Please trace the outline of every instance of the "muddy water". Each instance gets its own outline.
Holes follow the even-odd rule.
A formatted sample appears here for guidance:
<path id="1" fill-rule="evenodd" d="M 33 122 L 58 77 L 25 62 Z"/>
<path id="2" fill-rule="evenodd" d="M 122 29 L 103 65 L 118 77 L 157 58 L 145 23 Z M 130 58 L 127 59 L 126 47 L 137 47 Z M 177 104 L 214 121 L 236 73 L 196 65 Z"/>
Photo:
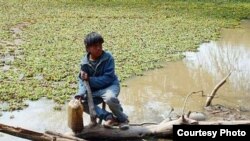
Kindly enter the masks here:
<path id="1" fill-rule="evenodd" d="M 220 40 L 216 42 L 212 41 L 208 43 L 201 44 L 197 52 L 185 52 L 186 57 L 181 61 L 167 63 L 164 68 L 145 73 L 144 77 L 138 77 L 129 80 L 125 83 L 129 86 L 122 89 L 121 99 L 125 99 L 121 102 L 125 104 L 132 121 L 150 122 L 151 121 L 160 121 L 168 116 L 170 107 L 173 107 L 176 114 L 181 114 L 183 109 L 184 102 L 187 95 L 192 92 L 203 90 L 205 94 L 210 94 L 214 87 L 230 72 L 232 73 L 225 84 L 221 87 L 217 93 L 216 98 L 213 99 L 212 104 L 219 104 L 241 110 L 243 114 L 250 115 L 250 34 L 250 21 L 243 21 L 240 28 L 234 29 L 224 29 Z M 202 111 L 206 100 L 200 93 L 191 96 L 187 101 L 187 105 L 185 108 L 185 113 L 189 110 L 194 111 Z"/>
<path id="2" fill-rule="evenodd" d="M 222 35 L 220 40 L 215 42 L 213 41 L 201 44 L 197 52 L 185 52 L 186 57 L 181 61 L 167 63 L 164 68 L 147 72 L 143 76 L 130 79 L 125 82 L 128 87 L 122 87 L 121 93 L 119 97 L 124 107 L 124 111 L 129 115 L 131 123 L 155 122 L 159 122 L 170 116 L 173 118 L 182 113 L 185 99 L 188 94 L 192 92 L 203 90 L 205 94 L 210 94 L 213 88 L 230 72 L 233 72 L 225 84 L 221 87 L 217 93 L 216 98 L 213 99 L 212 104 L 218 104 L 239 109 L 242 114 L 247 115 L 250 119 L 250 39 L 250 21 L 243 21 L 240 28 L 232 29 L 226 29 L 222 30 Z M 67 126 L 67 109 L 65 105 L 61 111 L 53 111 L 54 102 L 44 99 L 35 102 L 30 102 L 30 106 L 26 109 L 18 112 L 10 112 L 4 113 L 0 118 L 0 123 L 4 123 L 8 125 L 24 127 L 25 128 L 42 132 L 46 130 L 51 130 L 63 133 L 71 130 Z M 203 107 L 207 98 L 198 93 L 189 97 L 184 112 L 190 111 L 203 111 Z M 24 139 L 19 139 L 0 133 L 0 140 L 22 140 Z M 89 121 L 89 117 L 85 113 L 84 117 L 86 125 Z M 175 110 L 170 113 L 173 108 Z"/>

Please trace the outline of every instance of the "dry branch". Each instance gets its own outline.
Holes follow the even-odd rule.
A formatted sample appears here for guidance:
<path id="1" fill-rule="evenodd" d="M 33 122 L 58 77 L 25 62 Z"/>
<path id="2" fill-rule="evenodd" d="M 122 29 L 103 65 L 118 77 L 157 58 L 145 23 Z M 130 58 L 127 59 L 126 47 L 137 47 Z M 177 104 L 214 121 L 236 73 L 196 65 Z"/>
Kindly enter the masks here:
<path id="1" fill-rule="evenodd" d="M 55 132 L 54 134 L 40 133 L 35 131 L 29 130 L 23 128 L 10 126 L 2 124 L 0 124 L 0 132 L 1 132 L 18 137 L 35 141 L 85 141 L 84 139 L 76 138 L 78 137 L 73 137 L 65 136 L 59 133 L 56 134 Z"/>
<path id="2" fill-rule="evenodd" d="M 198 90 L 200 91 L 192 92 L 186 96 L 183 107 L 182 112 L 183 116 L 184 114 L 185 109 L 187 101 L 187 100 L 190 96 L 194 94 L 201 93 L 203 96 L 203 90 Z"/>
<path id="3" fill-rule="evenodd" d="M 213 99 L 216 94 L 216 93 L 221 86 L 225 84 L 223 83 L 226 83 L 226 79 L 231 75 L 231 71 L 225 78 L 218 83 L 212 91 L 210 95 L 208 97 L 206 101 L 205 107 L 206 107 L 210 106 Z"/>

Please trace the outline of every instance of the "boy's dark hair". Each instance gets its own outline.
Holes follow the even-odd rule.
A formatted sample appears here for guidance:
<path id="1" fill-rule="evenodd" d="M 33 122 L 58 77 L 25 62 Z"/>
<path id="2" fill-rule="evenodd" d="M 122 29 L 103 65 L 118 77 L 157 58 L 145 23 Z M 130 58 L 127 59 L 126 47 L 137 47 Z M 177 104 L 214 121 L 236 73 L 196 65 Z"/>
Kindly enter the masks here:
<path id="1" fill-rule="evenodd" d="M 104 39 L 103 38 L 99 33 L 95 32 L 90 32 L 92 33 L 87 34 L 84 40 L 84 44 L 86 48 L 86 49 L 90 46 L 97 43 L 102 43 L 100 44 L 104 43 Z"/>

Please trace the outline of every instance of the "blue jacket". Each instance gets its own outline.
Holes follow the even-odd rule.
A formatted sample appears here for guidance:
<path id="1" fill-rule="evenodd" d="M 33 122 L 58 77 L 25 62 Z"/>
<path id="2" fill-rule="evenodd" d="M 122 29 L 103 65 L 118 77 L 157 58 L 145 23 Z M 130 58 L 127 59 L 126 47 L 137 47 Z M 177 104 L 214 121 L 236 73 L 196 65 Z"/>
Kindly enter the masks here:
<path id="1" fill-rule="evenodd" d="M 102 89 L 106 88 L 112 85 L 119 85 L 119 81 L 115 73 L 115 64 L 114 59 L 110 52 L 107 52 L 103 51 L 103 53 L 100 57 L 100 59 L 95 68 L 90 64 L 89 59 L 90 54 L 85 55 L 81 61 L 81 70 L 87 73 L 89 77 L 89 82 L 92 92 Z M 78 95 L 83 96 L 87 93 L 82 79 L 81 81 L 80 74 L 79 74 L 78 78 L 79 88 L 77 96 Z"/>

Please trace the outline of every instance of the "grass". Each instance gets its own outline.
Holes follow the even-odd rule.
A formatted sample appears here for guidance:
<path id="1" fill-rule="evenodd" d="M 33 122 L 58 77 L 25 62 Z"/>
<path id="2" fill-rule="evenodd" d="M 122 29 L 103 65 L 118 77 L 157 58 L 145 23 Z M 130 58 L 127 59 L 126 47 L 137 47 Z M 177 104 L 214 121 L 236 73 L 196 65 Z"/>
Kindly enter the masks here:
<path id="1" fill-rule="evenodd" d="M 6 106 L 0 106 L 2 111 L 11 110 L 18 110 L 28 106 L 23 102 L 26 100 L 37 100 L 42 97 L 46 97 L 55 101 L 59 104 L 63 104 L 73 95 L 77 92 L 77 76 L 79 68 L 80 59 L 85 52 L 82 42 L 84 35 L 92 31 L 96 31 L 102 34 L 105 40 L 104 48 L 112 52 L 116 60 L 116 71 L 121 82 L 132 76 L 142 75 L 144 71 L 161 67 L 162 62 L 178 60 L 184 57 L 182 53 L 186 51 L 196 51 L 200 43 L 218 39 L 221 28 L 228 28 L 237 27 L 241 19 L 249 18 L 250 14 L 250 2 L 246 0 L 218 0 L 214 1 L 204 0 L 171 1 L 163 0 L 149 1 L 151 0 L 97 0 L 93 1 L 87 0 L 53 0 L 55 1 L 43 0 L 39 1 L 33 0 L 0 0 L 0 68 L 2 68 L 0 75 L 0 103 Z"/>

